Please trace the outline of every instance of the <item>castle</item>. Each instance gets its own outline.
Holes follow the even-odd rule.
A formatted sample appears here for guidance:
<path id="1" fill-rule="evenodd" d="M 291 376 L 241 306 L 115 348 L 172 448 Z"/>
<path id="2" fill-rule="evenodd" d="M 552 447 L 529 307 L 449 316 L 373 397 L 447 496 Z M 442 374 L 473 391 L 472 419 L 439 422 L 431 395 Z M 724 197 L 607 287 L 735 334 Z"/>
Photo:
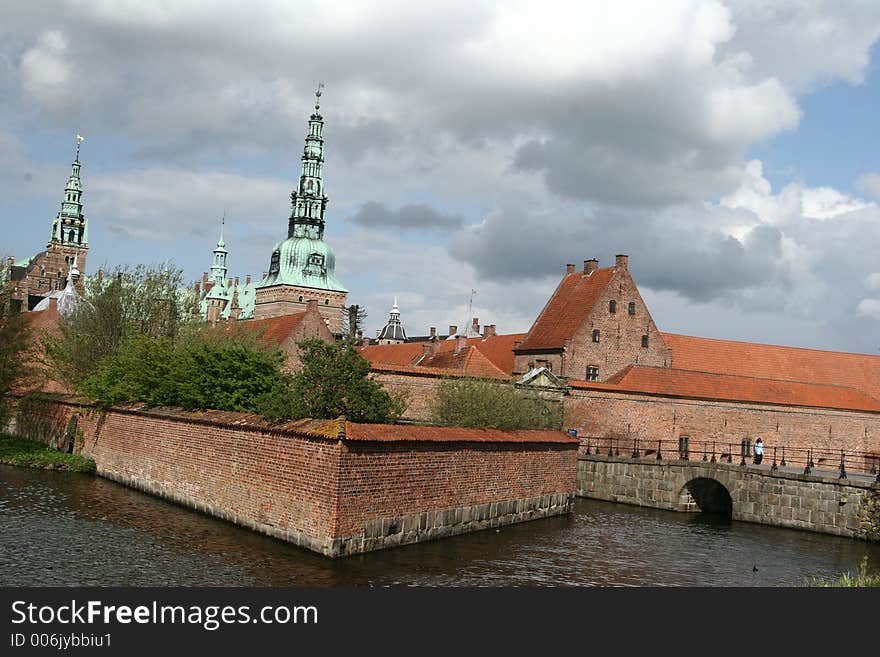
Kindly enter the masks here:
<path id="1" fill-rule="evenodd" d="M 427 336 L 407 337 L 396 298 L 385 327 L 359 351 L 371 363 L 372 375 L 389 389 L 407 391 L 410 400 L 405 419 L 426 421 L 432 397 L 443 377 L 468 376 L 515 383 L 555 398 L 566 407 L 566 424 L 584 437 L 637 437 L 669 440 L 684 437 L 730 443 L 761 434 L 767 443 L 792 442 L 880 454 L 880 357 L 876 356 L 711 339 L 664 333 L 655 323 L 630 272 L 628 256 L 620 254 L 612 266 L 601 268 L 597 259 L 584 260 L 582 269 L 568 263 L 558 285 L 527 333 L 499 334 L 495 325 L 450 326 L 445 336 L 432 327 Z M 318 88 L 314 113 L 309 117 L 299 181 L 292 194 L 287 237 L 272 247 L 268 270 L 259 280 L 229 278 L 222 222 L 210 269 L 195 286 L 197 315 L 207 322 L 261 329 L 264 337 L 288 352 L 288 368 L 298 368 L 298 342 L 304 338 L 338 339 L 343 333 L 348 293 L 335 276 L 335 253 L 324 240 L 327 199 L 323 184 L 323 125 Z M 6 263 L 6 276 L 19 309 L 34 310 L 69 287 L 81 287 L 88 249 L 87 224 L 83 212 L 78 139 L 76 156 L 47 249 L 26 261 Z"/>
<path id="2" fill-rule="evenodd" d="M 52 224 L 50 236 L 46 249 L 27 259 L 16 261 L 14 257 L 8 257 L 3 278 L 8 286 L 14 311 L 31 311 L 37 309 L 41 302 L 50 298 L 59 298 L 70 281 L 81 293 L 83 281 L 80 273 L 85 271 L 88 251 L 88 224 L 83 212 L 80 152 L 82 137 L 77 135 L 75 156 L 60 208 Z"/>
<path id="3" fill-rule="evenodd" d="M 305 312 L 310 301 L 316 301 L 318 310 L 334 337 L 341 337 L 348 293 L 335 276 L 335 252 L 324 240 L 326 206 L 329 200 L 324 191 L 323 180 L 323 132 L 324 122 L 320 110 L 321 87 L 316 92 L 315 112 L 309 118 L 298 185 L 291 194 L 291 211 L 286 239 L 275 244 L 271 253 L 268 271 L 261 280 L 252 282 L 249 275 L 242 284 L 239 278 L 227 278 L 227 254 L 222 225 L 219 240 L 214 250 L 211 271 L 203 274 L 202 282 L 195 286 L 199 314 L 207 321 L 215 322 L 221 319 L 265 319 Z"/>

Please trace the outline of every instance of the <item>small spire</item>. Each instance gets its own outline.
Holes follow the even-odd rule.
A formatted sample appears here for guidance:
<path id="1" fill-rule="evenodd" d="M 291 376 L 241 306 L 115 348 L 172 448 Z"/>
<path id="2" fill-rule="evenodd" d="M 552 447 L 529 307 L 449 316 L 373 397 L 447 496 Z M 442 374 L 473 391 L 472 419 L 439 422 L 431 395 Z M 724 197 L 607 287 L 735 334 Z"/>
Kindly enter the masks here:
<path id="1" fill-rule="evenodd" d="M 394 303 L 391 312 L 399 314 L 399 312 L 397 296 L 395 296 L 394 299 Z"/>
<path id="2" fill-rule="evenodd" d="M 323 89 L 325 85 L 323 83 L 319 83 L 315 93 L 316 97 L 315 110 L 318 111 L 320 107 L 320 98 L 322 95 Z"/>
<path id="3" fill-rule="evenodd" d="M 225 247 L 224 237 L 225 215 L 225 208 L 221 220 L 221 224 L 220 237 L 217 246 L 220 247 Z"/>
<path id="4" fill-rule="evenodd" d="M 80 147 L 81 143 L 86 139 L 78 133 L 76 135 L 76 152 L 75 161 L 79 161 Z"/>

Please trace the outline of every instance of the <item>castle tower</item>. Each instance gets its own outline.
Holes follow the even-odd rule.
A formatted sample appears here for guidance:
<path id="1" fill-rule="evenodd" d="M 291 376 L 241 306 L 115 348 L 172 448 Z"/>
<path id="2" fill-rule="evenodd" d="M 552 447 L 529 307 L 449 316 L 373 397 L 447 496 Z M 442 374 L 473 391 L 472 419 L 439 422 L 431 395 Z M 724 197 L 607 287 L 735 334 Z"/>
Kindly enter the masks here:
<path id="1" fill-rule="evenodd" d="M 316 299 L 321 314 L 336 337 L 342 334 L 347 291 L 335 277 L 335 252 L 323 239 L 325 227 L 325 214 L 328 198 L 324 193 L 323 180 L 323 118 L 319 112 L 322 84 L 316 92 L 315 112 L 309 118 L 298 185 L 291 194 L 291 214 L 289 218 L 287 239 L 276 244 L 272 252 L 267 276 L 257 284 L 254 317 L 258 319 L 305 311 L 307 302 Z"/>
<path id="2" fill-rule="evenodd" d="M 385 327 L 380 332 L 377 338 L 379 345 L 392 345 L 405 343 L 407 339 L 405 333 L 404 329 L 400 321 L 400 314 L 397 302 L 397 298 L 395 297 L 393 306 L 390 312 L 389 320 Z"/>
<path id="3" fill-rule="evenodd" d="M 77 287 L 77 291 L 82 295 L 84 276 L 88 249 L 88 225 L 83 212 L 80 149 L 83 138 L 77 134 L 75 158 L 71 166 L 71 172 L 65 188 L 60 209 L 52 223 L 49 241 L 45 250 L 25 260 L 17 262 L 12 258 L 7 262 L 8 276 L 14 306 L 21 310 L 32 310 L 44 299 L 55 291 L 63 290 L 69 281 Z M 73 276 L 68 276 L 74 268 Z"/>

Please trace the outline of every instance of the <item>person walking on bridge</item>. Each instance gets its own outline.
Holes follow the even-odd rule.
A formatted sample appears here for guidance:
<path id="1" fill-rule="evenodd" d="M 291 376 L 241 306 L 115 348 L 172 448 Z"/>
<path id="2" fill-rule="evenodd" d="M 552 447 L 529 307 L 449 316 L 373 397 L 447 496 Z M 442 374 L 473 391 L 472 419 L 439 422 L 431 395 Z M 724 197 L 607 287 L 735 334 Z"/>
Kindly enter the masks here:
<path id="1" fill-rule="evenodd" d="M 764 445 L 762 439 L 758 436 L 754 445 L 754 464 L 760 465 L 762 461 L 764 452 Z"/>

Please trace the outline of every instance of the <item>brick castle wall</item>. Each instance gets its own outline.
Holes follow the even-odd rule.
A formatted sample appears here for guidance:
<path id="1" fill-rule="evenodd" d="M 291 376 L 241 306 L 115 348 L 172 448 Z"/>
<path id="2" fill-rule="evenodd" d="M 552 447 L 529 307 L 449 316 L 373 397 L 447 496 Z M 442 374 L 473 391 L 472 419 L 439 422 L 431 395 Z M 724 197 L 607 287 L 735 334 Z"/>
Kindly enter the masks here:
<path id="1" fill-rule="evenodd" d="M 688 436 L 691 441 L 716 441 L 720 444 L 735 443 L 760 436 L 772 454 L 772 447 L 819 447 L 831 450 L 846 450 L 880 453 L 880 415 L 853 411 L 689 399 L 678 399 L 603 391 L 572 389 L 566 399 L 566 426 L 578 429 L 579 436 L 624 438 L 630 436 L 646 439 L 676 440 L 680 436 Z"/>
<path id="2" fill-rule="evenodd" d="M 484 521 L 484 526 L 507 524 L 503 519 L 525 510 L 526 519 L 567 512 L 572 502 L 571 492 L 576 489 L 577 453 L 572 444 L 418 443 L 346 443 L 341 455 L 337 536 L 351 538 L 349 550 L 365 539 L 389 539 L 397 544 L 417 541 L 419 515 L 428 510 L 445 512 L 420 519 L 425 530 L 435 529 L 434 535 L 447 535 L 479 528 L 471 525 Z M 376 519 L 384 519 L 384 528 L 376 527 Z M 521 510 L 510 504 L 515 501 L 523 503 Z"/>
<path id="3" fill-rule="evenodd" d="M 332 557 L 361 552 L 569 512 L 576 487 L 577 443 L 535 443 L 507 441 L 480 442 L 483 438 L 453 442 L 411 441 L 349 441 L 241 426 L 245 414 L 224 414 L 226 422 L 194 420 L 190 415 L 176 416 L 169 411 L 101 410 L 86 404 L 54 402 L 28 402 L 9 432 L 63 447 L 73 416 L 77 416 L 75 451 L 94 459 L 100 475 Z"/>

